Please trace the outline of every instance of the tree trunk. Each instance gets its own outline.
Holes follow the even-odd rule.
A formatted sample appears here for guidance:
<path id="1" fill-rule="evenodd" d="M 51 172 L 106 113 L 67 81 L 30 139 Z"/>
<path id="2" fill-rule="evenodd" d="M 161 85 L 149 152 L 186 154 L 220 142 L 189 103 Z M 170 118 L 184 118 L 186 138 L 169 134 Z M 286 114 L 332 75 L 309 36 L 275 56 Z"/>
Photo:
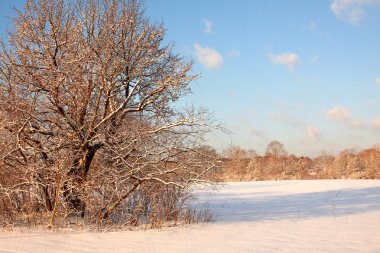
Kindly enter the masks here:
<path id="1" fill-rule="evenodd" d="M 95 156 L 97 151 L 102 147 L 102 144 L 96 144 L 91 146 L 87 146 L 85 150 L 80 157 L 78 157 L 74 160 L 70 169 L 67 174 L 68 177 L 71 182 L 71 187 L 69 186 L 69 182 L 67 179 L 64 183 L 63 188 L 64 192 L 63 193 L 65 200 L 70 206 L 73 210 L 79 213 L 83 218 L 86 205 L 85 201 L 82 199 L 81 195 L 83 183 L 86 181 L 86 177 L 89 173 L 92 162 Z"/>
<path id="2" fill-rule="evenodd" d="M 52 211 L 53 209 L 53 205 L 49 194 L 48 187 L 49 186 L 43 186 L 42 189 L 45 201 L 45 204 L 48 211 Z"/>

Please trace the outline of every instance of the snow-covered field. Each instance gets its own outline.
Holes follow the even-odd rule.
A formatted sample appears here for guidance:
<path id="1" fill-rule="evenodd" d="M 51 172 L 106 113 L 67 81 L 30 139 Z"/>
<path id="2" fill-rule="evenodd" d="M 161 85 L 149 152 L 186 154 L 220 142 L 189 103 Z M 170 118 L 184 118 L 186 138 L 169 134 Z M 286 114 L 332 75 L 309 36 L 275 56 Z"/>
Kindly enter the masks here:
<path id="1" fill-rule="evenodd" d="M 380 252 L 380 180 L 323 180 L 319 181 L 282 181 L 235 183 L 227 184 L 216 192 L 198 191 L 200 202 L 208 201 L 210 210 L 217 216 L 215 223 L 200 224 L 156 230 L 138 231 L 123 231 L 104 233 L 88 232 L 62 233 L 50 232 L 0 232 L 0 252 L 150 252 L 198 252 L 333 252 Z"/>

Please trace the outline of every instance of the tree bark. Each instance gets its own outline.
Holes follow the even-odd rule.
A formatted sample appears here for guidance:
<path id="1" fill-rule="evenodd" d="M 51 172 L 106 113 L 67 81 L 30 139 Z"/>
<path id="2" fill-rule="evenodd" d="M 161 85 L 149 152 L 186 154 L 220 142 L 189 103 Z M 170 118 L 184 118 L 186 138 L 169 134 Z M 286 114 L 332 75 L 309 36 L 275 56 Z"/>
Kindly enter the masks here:
<path id="1" fill-rule="evenodd" d="M 88 146 L 81 156 L 81 158 L 77 157 L 73 162 L 71 167 L 67 174 L 68 177 L 76 187 L 69 187 L 68 181 L 66 180 L 63 186 L 64 191 L 63 193 L 66 202 L 70 204 L 71 208 L 80 213 L 83 218 L 86 205 L 85 201 L 81 197 L 81 187 L 86 180 L 86 176 L 87 176 L 90 170 L 92 162 L 95 156 L 97 151 L 102 147 L 102 144 L 96 144 L 91 146 Z"/>

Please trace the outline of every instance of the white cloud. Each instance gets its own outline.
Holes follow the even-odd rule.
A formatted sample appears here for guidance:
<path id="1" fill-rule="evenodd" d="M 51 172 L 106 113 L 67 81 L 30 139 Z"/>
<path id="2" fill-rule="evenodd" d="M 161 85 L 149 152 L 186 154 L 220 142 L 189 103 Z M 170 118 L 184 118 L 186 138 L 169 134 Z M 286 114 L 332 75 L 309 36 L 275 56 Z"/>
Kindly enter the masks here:
<path id="1" fill-rule="evenodd" d="M 357 119 L 351 119 L 351 120 L 347 122 L 347 125 L 352 128 L 363 128 L 364 126 L 363 122 Z"/>
<path id="2" fill-rule="evenodd" d="M 374 127 L 380 129 L 380 118 L 378 119 L 373 120 L 372 124 L 373 124 Z"/>
<path id="3" fill-rule="evenodd" d="M 379 5 L 380 5 L 380 0 L 332 0 L 330 7 L 331 9 L 337 17 L 339 19 L 345 22 L 349 23 L 353 25 L 356 25 L 362 20 L 366 13 L 364 9 L 370 6 Z"/>
<path id="4" fill-rule="evenodd" d="M 265 137 L 266 134 L 264 130 L 258 129 L 256 127 L 252 126 L 251 121 L 247 118 L 243 116 L 243 118 L 242 116 L 238 122 L 237 122 L 239 125 L 241 127 L 253 136 L 262 138 L 266 138 Z M 239 128 L 238 126 L 237 128 Z"/>
<path id="5" fill-rule="evenodd" d="M 370 99 L 366 101 L 367 104 L 371 106 L 376 106 L 378 103 L 379 102 L 375 99 Z"/>
<path id="6" fill-rule="evenodd" d="M 291 109 L 300 110 L 304 109 L 304 104 L 302 103 L 298 103 L 292 104 L 284 102 L 280 102 L 276 103 L 277 106 L 285 109 Z"/>
<path id="7" fill-rule="evenodd" d="M 337 106 L 327 111 L 326 114 L 325 114 L 328 119 L 337 120 L 346 120 L 350 118 L 351 116 L 347 108 L 342 106 Z"/>
<path id="8" fill-rule="evenodd" d="M 377 77 L 375 80 L 375 81 L 379 86 L 380 84 L 380 77 Z"/>
<path id="9" fill-rule="evenodd" d="M 289 124 L 297 127 L 303 124 L 302 120 L 295 118 L 287 116 L 277 113 L 271 113 L 270 115 L 272 119 L 277 121 L 284 122 L 285 122 Z"/>
<path id="10" fill-rule="evenodd" d="M 203 22 L 205 26 L 203 32 L 207 34 L 213 33 L 212 32 L 212 22 L 207 19 L 203 19 Z"/>
<path id="11" fill-rule="evenodd" d="M 210 69 L 215 69 L 220 68 L 223 64 L 223 58 L 221 54 L 214 49 L 205 47 L 203 47 L 197 43 L 194 46 L 195 50 L 195 54 L 198 60 L 205 68 Z"/>
<path id="12" fill-rule="evenodd" d="M 231 57 L 239 57 L 240 55 L 240 51 L 236 49 L 233 49 L 227 54 Z"/>
<path id="13" fill-rule="evenodd" d="M 248 130 L 250 134 L 257 137 L 264 138 L 265 136 L 265 132 L 261 130 L 257 129 L 253 127 L 249 127 Z"/>
<path id="14" fill-rule="evenodd" d="M 316 63 L 319 59 L 319 55 L 318 54 L 314 54 L 312 58 L 311 57 L 311 62 Z"/>
<path id="15" fill-rule="evenodd" d="M 281 54 L 270 54 L 269 56 L 271 60 L 274 64 L 278 64 L 283 65 L 289 69 L 289 70 L 293 70 L 299 63 L 300 62 L 300 58 L 297 54 L 293 53 L 283 53 Z"/>
<path id="16" fill-rule="evenodd" d="M 309 138 L 314 139 L 319 139 L 321 136 L 320 132 L 316 127 L 312 126 L 308 126 L 307 129 L 307 134 Z"/>
<path id="17" fill-rule="evenodd" d="M 352 118 L 352 117 L 349 111 L 346 107 L 342 106 L 337 106 L 329 110 L 325 113 L 326 117 L 327 118 L 331 120 L 338 121 L 349 127 L 354 128 L 363 128 L 364 126 L 363 122 L 360 120 Z"/>

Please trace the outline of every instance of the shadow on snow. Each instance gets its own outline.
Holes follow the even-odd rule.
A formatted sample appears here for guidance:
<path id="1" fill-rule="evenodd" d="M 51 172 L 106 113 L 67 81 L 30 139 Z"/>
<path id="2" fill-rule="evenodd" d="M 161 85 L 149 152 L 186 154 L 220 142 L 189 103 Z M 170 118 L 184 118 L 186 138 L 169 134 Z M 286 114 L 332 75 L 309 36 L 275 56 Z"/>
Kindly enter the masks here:
<path id="1" fill-rule="evenodd" d="M 273 195 L 273 191 L 268 197 L 268 192 L 254 192 L 250 193 L 244 192 L 228 193 L 218 192 L 207 195 L 200 193 L 199 203 L 205 202 L 210 211 L 215 214 L 217 223 L 223 223 L 253 221 L 265 221 L 286 219 L 291 220 L 324 217 L 332 217 L 332 218 L 365 213 L 375 211 L 380 211 L 380 187 L 357 188 L 344 188 L 340 190 L 331 190 L 322 192 L 318 192 L 294 194 L 281 194 Z"/>

